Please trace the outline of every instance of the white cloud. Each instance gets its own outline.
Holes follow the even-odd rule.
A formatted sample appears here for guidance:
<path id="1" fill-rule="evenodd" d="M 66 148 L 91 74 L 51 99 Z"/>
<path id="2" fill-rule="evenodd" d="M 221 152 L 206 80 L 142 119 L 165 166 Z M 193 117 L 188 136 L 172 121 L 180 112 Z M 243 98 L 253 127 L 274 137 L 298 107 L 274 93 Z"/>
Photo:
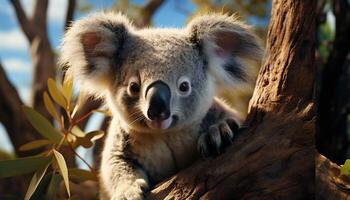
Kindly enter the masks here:
<path id="1" fill-rule="evenodd" d="M 27 61 L 21 60 L 22 59 L 12 58 L 6 58 L 2 60 L 3 64 L 4 67 L 7 72 L 30 72 L 31 68 L 31 64 Z"/>
<path id="2" fill-rule="evenodd" d="M 29 46 L 28 42 L 25 37 L 23 33 L 17 28 L 13 29 L 4 31 L 0 31 L 0 50 L 10 50 L 23 51 L 27 51 Z"/>

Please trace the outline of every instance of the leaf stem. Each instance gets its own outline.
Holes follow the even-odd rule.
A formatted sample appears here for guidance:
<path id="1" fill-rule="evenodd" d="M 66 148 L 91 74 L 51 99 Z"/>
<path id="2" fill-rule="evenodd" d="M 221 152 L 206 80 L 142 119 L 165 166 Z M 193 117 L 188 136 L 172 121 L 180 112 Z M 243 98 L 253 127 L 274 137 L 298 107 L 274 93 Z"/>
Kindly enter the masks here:
<path id="1" fill-rule="evenodd" d="M 70 148 L 73 153 L 82 161 L 83 161 L 86 166 L 88 166 L 88 167 L 91 172 L 95 177 L 97 180 L 98 178 L 98 177 L 97 173 L 93 167 L 83 158 L 75 151 L 71 143 L 69 141 L 68 143 Z"/>

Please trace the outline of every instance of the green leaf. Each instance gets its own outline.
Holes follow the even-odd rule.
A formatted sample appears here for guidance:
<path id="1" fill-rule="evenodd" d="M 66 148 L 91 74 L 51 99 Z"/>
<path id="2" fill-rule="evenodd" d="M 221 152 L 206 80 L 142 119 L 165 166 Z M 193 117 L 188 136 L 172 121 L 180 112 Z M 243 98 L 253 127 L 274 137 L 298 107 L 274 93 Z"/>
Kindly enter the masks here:
<path id="1" fill-rule="evenodd" d="M 86 135 L 78 126 L 74 126 L 71 130 L 71 133 L 76 136 L 80 137 L 84 137 Z"/>
<path id="2" fill-rule="evenodd" d="M 65 81 L 64 79 L 62 91 L 65 98 L 68 103 L 72 100 L 71 99 L 73 91 L 73 81 L 69 76 L 65 76 Z"/>
<path id="3" fill-rule="evenodd" d="M 55 199 L 56 193 L 57 195 L 57 189 L 59 188 L 59 184 L 60 184 L 62 180 L 61 176 L 57 175 L 59 174 L 53 173 L 51 177 L 51 179 L 47 190 L 46 199 Z"/>
<path id="4" fill-rule="evenodd" d="M 63 95 L 62 91 L 58 88 L 56 83 L 53 79 L 49 78 L 47 82 L 49 92 L 54 101 L 62 107 L 66 109 L 67 108 L 67 104 L 66 100 Z"/>
<path id="5" fill-rule="evenodd" d="M 36 140 L 25 144 L 20 147 L 19 148 L 20 151 L 26 151 L 42 147 L 49 144 L 52 144 L 52 142 L 48 140 L 44 139 L 40 139 L 42 140 Z"/>
<path id="6" fill-rule="evenodd" d="M 53 117 L 58 121 L 60 121 L 60 118 L 52 101 L 47 92 L 45 91 L 43 95 L 44 103 L 47 110 L 51 115 Z"/>
<path id="7" fill-rule="evenodd" d="M 76 181 L 80 182 L 89 180 L 93 181 L 97 181 L 97 179 L 95 175 L 91 172 L 90 171 L 76 168 L 70 168 L 68 169 L 69 173 L 69 178 Z"/>
<path id="8" fill-rule="evenodd" d="M 52 158 L 51 156 L 34 156 L 32 157 L 28 157 L 20 158 L 12 160 L 4 160 L 0 161 L 0 177 L 3 177 L 1 178 L 16 176 L 32 172 L 42 167 L 51 162 Z"/>
<path id="9" fill-rule="evenodd" d="M 50 122 L 39 113 L 35 111 L 35 110 L 31 108 L 26 106 L 22 106 L 22 108 L 27 118 L 33 126 L 40 134 L 48 139 L 54 143 L 58 143 L 61 141 L 62 137 L 62 136 L 50 123 Z"/>
<path id="10" fill-rule="evenodd" d="M 89 148 L 93 146 L 93 144 L 88 138 L 84 137 L 77 137 L 75 143 L 74 141 L 74 145 L 75 147 L 82 146 L 85 148 Z"/>
<path id="11" fill-rule="evenodd" d="M 35 191 L 41 180 L 45 174 L 47 169 L 50 164 L 49 162 L 47 165 L 37 170 L 34 174 L 31 180 L 28 188 L 24 199 L 26 200 L 30 200 L 30 198 L 33 194 Z"/>
<path id="12" fill-rule="evenodd" d="M 89 139 L 90 141 L 94 141 L 99 139 L 103 137 L 104 135 L 104 131 L 100 130 L 94 130 L 96 131 L 92 131 L 88 133 L 87 133 L 85 137 Z"/>
<path id="13" fill-rule="evenodd" d="M 76 139 L 73 146 L 75 147 L 79 146 L 83 146 L 85 148 L 89 148 L 93 146 L 93 141 L 97 140 L 103 137 L 104 136 L 104 132 L 100 130 L 95 130 L 97 131 L 92 131 L 86 134 L 82 135 L 82 133 L 79 133 L 79 135 Z M 76 137 L 78 134 L 75 133 Z"/>
<path id="14" fill-rule="evenodd" d="M 96 109 L 92 111 L 95 112 L 103 114 L 107 116 L 112 116 L 112 114 L 110 110 L 109 110 Z"/>
<path id="15" fill-rule="evenodd" d="M 82 91 L 80 91 L 78 96 L 77 99 L 76 103 L 73 109 L 71 116 L 74 117 L 77 112 L 80 108 L 83 103 L 84 100 L 86 100 L 86 94 Z"/>
<path id="16" fill-rule="evenodd" d="M 70 195 L 70 190 L 69 186 L 68 171 L 67 167 L 64 157 L 63 158 L 62 154 L 55 150 L 53 150 L 54 155 L 56 159 L 59 169 L 60 173 L 63 178 L 66 188 L 68 195 L 69 197 Z"/>
<path id="17" fill-rule="evenodd" d="M 341 174 L 341 175 L 346 174 L 350 174 L 350 159 L 347 159 L 344 164 L 345 165 L 341 166 L 340 170 Z"/>

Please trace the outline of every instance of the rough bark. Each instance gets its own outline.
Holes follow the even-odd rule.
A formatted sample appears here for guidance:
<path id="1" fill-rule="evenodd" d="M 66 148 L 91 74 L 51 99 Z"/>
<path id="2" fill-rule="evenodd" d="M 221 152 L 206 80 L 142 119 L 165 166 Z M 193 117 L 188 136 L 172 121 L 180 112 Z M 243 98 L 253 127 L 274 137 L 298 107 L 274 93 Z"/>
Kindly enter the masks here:
<path id="1" fill-rule="evenodd" d="M 274 0 L 273 4 L 266 51 L 265 61 L 260 71 L 254 93 L 250 103 L 250 109 L 246 123 L 248 128 L 238 134 L 233 144 L 226 153 L 216 158 L 198 162 L 189 168 L 182 171 L 165 181 L 157 185 L 149 194 L 150 199 L 311 199 L 314 195 L 314 150 L 315 116 L 313 97 L 314 73 L 314 30 L 316 0 L 303 1 L 283 0 Z"/>
<path id="2" fill-rule="evenodd" d="M 317 190 L 316 199 L 323 200 L 335 199 L 350 200 L 350 177 L 345 175 L 340 175 L 340 168 L 337 164 L 333 163 L 325 157 L 317 153 L 316 158 L 316 177 L 315 182 Z"/>
<path id="3" fill-rule="evenodd" d="M 339 164 L 344 162 L 349 147 L 347 130 L 348 128 L 348 123 L 347 118 L 350 111 L 350 76 L 349 78 L 350 62 L 349 54 L 350 44 L 349 36 L 350 30 L 350 6 L 348 1 L 344 0 L 334 0 L 332 5 L 334 14 L 336 19 L 336 23 L 335 38 L 327 60 L 322 69 L 320 84 L 320 88 L 318 112 L 318 133 L 316 136 L 316 145 L 321 154 L 322 154 Z"/>

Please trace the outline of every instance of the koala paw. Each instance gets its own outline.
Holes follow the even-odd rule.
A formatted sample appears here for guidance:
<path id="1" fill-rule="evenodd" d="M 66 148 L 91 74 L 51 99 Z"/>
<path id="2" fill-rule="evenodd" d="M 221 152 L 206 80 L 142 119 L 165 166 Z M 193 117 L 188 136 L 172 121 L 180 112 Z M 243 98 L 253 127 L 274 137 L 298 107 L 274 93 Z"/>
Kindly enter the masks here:
<path id="1" fill-rule="evenodd" d="M 110 199 L 115 200 L 142 200 L 146 199 L 146 192 L 149 188 L 148 189 L 148 185 L 145 180 L 141 179 L 137 179 L 132 185 L 128 185 L 122 186 L 123 188 L 116 194 Z"/>
<path id="2" fill-rule="evenodd" d="M 202 133 L 198 139 L 197 146 L 197 148 L 202 157 L 205 158 L 212 156 L 218 155 L 223 151 L 225 147 L 231 145 L 233 141 L 234 136 L 234 132 L 232 131 L 236 131 L 236 129 L 234 130 L 230 128 L 229 123 L 231 126 L 231 120 L 224 120 L 210 126 L 209 125 L 209 129 L 203 132 Z"/>

